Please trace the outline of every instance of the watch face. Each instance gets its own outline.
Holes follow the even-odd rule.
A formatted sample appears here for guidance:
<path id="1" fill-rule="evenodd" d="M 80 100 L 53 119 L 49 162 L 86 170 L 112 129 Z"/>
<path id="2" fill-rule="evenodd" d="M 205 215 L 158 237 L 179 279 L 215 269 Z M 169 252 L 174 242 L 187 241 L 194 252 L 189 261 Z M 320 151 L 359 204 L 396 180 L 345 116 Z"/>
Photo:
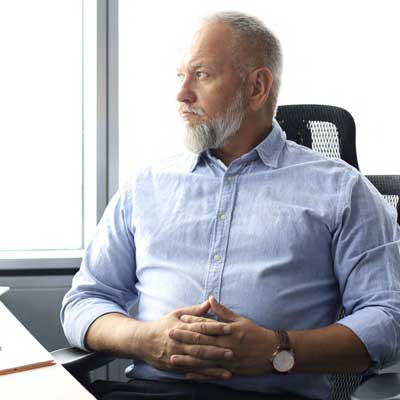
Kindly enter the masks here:
<path id="1" fill-rule="evenodd" d="M 294 356 L 292 352 L 287 350 L 282 350 L 274 357 L 273 361 L 273 365 L 276 371 L 281 372 L 288 372 L 293 368 L 294 364 Z"/>

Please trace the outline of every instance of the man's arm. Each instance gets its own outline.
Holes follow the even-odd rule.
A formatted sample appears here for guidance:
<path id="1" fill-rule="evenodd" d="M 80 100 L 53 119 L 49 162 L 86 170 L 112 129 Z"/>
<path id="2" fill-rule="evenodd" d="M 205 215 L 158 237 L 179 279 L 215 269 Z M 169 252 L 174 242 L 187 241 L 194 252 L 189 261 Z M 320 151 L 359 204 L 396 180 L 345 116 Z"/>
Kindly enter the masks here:
<path id="1" fill-rule="evenodd" d="M 371 359 L 366 348 L 359 338 L 348 328 L 339 324 L 334 324 L 324 328 L 300 331 L 291 331 L 289 333 L 293 346 L 296 350 L 296 364 L 294 372 L 340 373 L 362 373 L 371 367 Z"/>

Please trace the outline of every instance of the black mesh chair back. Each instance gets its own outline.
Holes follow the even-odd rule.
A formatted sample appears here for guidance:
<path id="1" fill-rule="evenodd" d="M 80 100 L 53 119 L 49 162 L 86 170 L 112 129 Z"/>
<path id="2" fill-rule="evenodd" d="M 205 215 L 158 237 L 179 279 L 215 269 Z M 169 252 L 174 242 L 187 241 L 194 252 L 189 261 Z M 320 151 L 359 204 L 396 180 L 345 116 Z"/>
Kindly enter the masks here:
<path id="1" fill-rule="evenodd" d="M 388 203 L 392 205 L 397 211 L 397 221 L 400 226 L 400 175 L 367 175 L 367 177 L 370 181 L 378 190 L 381 193 Z"/>
<path id="2" fill-rule="evenodd" d="M 276 117 L 278 122 L 286 133 L 288 139 L 294 141 L 299 144 L 306 146 L 330 158 L 340 158 L 359 170 L 356 152 L 356 144 L 355 140 L 356 130 L 354 120 L 349 112 L 339 107 L 324 105 L 315 105 L 303 104 L 301 105 L 287 105 L 279 106 Z"/>
<path id="3" fill-rule="evenodd" d="M 305 146 L 329 158 L 342 159 L 359 170 L 356 151 L 356 129 L 354 120 L 349 112 L 339 107 L 324 105 L 313 105 L 303 104 L 301 105 L 284 105 L 278 107 L 276 119 L 286 134 L 288 139 Z M 393 205 L 398 210 L 398 221 L 400 225 L 400 176 L 380 176 L 366 176 L 376 187 L 389 203 Z M 350 400 L 350 395 L 362 381 L 362 376 L 357 374 L 336 374 L 333 378 L 332 400 Z M 339 319 L 345 315 L 343 309 L 340 314 Z"/>

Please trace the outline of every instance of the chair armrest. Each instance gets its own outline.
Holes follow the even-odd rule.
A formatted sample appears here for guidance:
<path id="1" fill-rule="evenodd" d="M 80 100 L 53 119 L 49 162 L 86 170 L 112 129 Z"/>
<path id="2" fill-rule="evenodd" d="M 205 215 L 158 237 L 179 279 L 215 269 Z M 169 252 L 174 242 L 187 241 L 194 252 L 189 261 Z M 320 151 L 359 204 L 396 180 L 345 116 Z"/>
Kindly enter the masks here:
<path id="1" fill-rule="evenodd" d="M 88 352 L 72 347 L 64 348 L 51 352 L 52 355 L 56 360 L 58 362 L 72 374 L 74 375 L 78 374 L 79 375 L 83 374 L 95 369 L 104 366 L 116 358 L 111 355 L 106 353 L 96 352 Z"/>
<path id="2" fill-rule="evenodd" d="M 397 362 L 397 363 L 389 367 L 384 368 L 377 371 L 377 374 L 396 373 L 399 373 L 400 375 L 400 362 Z"/>
<path id="3" fill-rule="evenodd" d="M 400 374 L 388 373 L 390 374 L 386 374 L 378 375 L 374 376 L 363 383 L 357 388 L 351 396 L 351 400 L 400 400 Z"/>

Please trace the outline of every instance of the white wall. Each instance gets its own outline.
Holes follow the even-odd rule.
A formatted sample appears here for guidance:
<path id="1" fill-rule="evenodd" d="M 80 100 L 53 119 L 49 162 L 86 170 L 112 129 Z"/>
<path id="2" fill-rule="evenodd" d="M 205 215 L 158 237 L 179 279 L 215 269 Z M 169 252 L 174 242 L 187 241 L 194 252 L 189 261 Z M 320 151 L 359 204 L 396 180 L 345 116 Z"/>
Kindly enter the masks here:
<path id="1" fill-rule="evenodd" d="M 304 0 L 300 1 L 288 0 L 273 1 L 269 0 L 204 0 L 200 2 L 175 0 L 163 2 L 156 0 L 133 2 L 129 0 L 120 0 L 120 156 L 121 184 L 136 167 L 168 153 L 175 153 L 181 149 L 181 124 L 176 112 L 175 95 L 177 88 L 175 71 L 184 47 L 200 16 L 216 10 L 239 10 L 258 16 L 279 36 L 283 46 L 285 63 L 280 104 L 315 103 L 336 105 L 348 109 L 355 119 L 357 127 L 357 145 L 360 168 L 365 174 L 400 174 L 400 163 L 397 156 L 400 146 L 400 129 L 397 120 L 397 109 L 400 104 L 397 95 L 400 91 L 400 54 L 398 50 L 400 3 L 396 0 Z"/>

